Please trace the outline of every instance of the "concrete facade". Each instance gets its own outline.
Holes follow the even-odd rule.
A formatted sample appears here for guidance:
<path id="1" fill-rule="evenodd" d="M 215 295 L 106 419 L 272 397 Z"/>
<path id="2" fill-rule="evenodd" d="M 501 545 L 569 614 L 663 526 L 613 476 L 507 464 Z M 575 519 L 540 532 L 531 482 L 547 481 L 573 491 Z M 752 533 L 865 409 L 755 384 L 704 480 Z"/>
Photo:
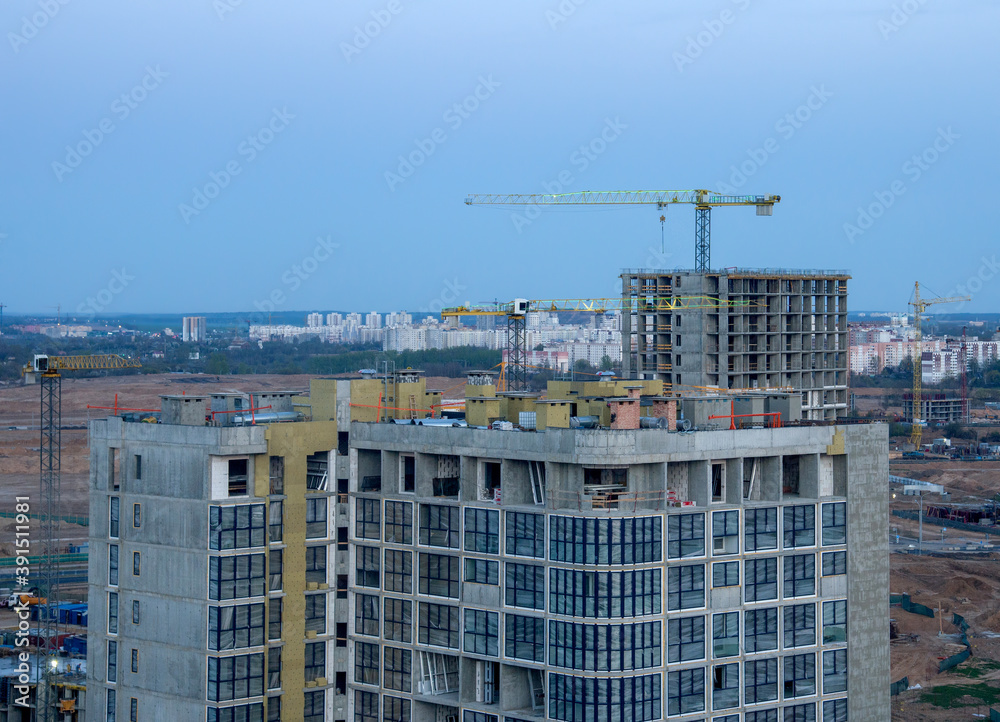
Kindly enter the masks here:
<path id="1" fill-rule="evenodd" d="M 732 270 L 703 273 L 649 270 L 627 271 L 621 275 L 623 297 L 636 310 L 622 315 L 623 375 L 631 378 L 664 380 L 668 390 L 681 391 L 688 387 L 714 387 L 733 389 L 789 387 L 802 394 L 803 418 L 829 420 L 846 416 L 849 355 L 847 319 L 847 273 L 838 271 Z"/>
<path id="2" fill-rule="evenodd" d="M 670 433 L 663 430 L 549 429 L 543 433 L 501 432 L 482 429 L 353 424 L 351 432 L 350 719 L 362 722 L 385 720 L 492 722 L 604 720 L 874 720 L 889 720 L 888 562 L 886 478 L 887 430 L 880 425 Z"/>

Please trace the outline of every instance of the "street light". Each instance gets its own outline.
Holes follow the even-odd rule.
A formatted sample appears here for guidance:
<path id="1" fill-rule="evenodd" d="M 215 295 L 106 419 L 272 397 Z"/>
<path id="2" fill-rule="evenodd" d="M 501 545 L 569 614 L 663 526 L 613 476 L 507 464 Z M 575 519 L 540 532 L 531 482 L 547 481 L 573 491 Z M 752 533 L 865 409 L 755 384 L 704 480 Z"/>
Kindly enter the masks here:
<path id="1" fill-rule="evenodd" d="M 942 485 L 926 483 L 921 485 L 908 485 L 904 486 L 903 491 L 904 495 L 917 495 L 919 498 L 919 512 L 918 521 L 919 525 L 918 548 L 918 555 L 922 555 L 923 525 L 923 497 L 924 493 L 934 493 L 938 494 L 943 498 L 947 498 L 948 494 Z"/>

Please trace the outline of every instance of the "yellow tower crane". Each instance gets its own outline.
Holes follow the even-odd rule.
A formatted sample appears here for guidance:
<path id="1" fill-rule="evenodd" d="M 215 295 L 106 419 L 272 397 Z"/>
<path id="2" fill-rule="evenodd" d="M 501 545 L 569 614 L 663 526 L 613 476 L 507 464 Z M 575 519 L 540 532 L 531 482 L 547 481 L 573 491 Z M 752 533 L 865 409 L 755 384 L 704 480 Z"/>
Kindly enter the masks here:
<path id="1" fill-rule="evenodd" d="M 501 316 L 507 319 L 506 347 L 507 357 L 504 365 L 505 391 L 525 391 L 527 379 L 526 318 L 529 312 L 582 312 L 603 314 L 612 311 L 620 311 L 624 313 L 641 313 L 690 308 L 708 308 L 750 306 L 751 301 L 721 301 L 713 296 L 664 297 L 569 299 L 532 300 L 520 298 L 511 302 L 450 307 L 441 310 L 441 319 L 468 316 Z"/>
<path id="2" fill-rule="evenodd" d="M 922 341 L 921 316 L 929 305 L 958 302 L 971 300 L 969 296 L 955 297 L 941 297 L 929 299 L 921 298 L 919 282 L 915 282 L 914 293 L 914 299 L 909 303 L 913 307 L 914 325 L 915 329 L 913 357 L 913 387 L 911 441 L 915 451 L 919 451 L 922 439 L 922 428 L 926 423 L 926 419 L 922 419 Z"/>
<path id="3" fill-rule="evenodd" d="M 673 204 L 688 204 L 696 206 L 695 260 L 694 271 L 707 272 L 710 268 L 710 246 L 711 208 L 725 206 L 755 206 L 757 216 L 772 216 L 773 206 L 782 199 L 777 195 L 725 195 L 702 189 L 692 190 L 602 191 L 588 191 L 554 194 L 484 194 L 467 196 L 465 203 L 471 205 L 642 205 L 655 205 L 661 211 Z"/>
<path id="4" fill-rule="evenodd" d="M 61 487 L 61 371 L 140 368 L 139 361 L 112 354 L 65 356 L 53 356 L 38 354 L 22 370 L 22 376 L 34 376 L 40 387 L 41 405 L 40 412 L 40 506 L 39 513 L 41 546 L 40 576 L 41 586 L 47 601 L 47 611 L 39 622 L 42 631 L 38 636 L 37 664 L 42 666 L 43 682 L 38 685 L 37 716 L 39 722 L 55 722 L 59 719 L 58 700 L 53 696 L 52 677 L 57 668 L 59 625 L 58 613 L 49 613 L 59 605 L 59 510 Z M 28 577 L 19 575 L 17 584 L 26 586 Z"/>

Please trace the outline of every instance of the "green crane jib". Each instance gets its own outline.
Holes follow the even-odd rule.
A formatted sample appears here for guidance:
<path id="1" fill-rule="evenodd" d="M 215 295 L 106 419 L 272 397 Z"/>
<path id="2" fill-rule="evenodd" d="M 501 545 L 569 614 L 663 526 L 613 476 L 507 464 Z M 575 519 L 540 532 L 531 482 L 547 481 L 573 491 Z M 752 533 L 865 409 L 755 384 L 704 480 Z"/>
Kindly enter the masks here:
<path id="1" fill-rule="evenodd" d="M 725 195 L 702 189 L 691 190 L 601 191 L 586 191 L 556 194 L 484 194 L 467 196 L 465 203 L 469 205 L 653 205 L 664 211 L 670 204 L 688 204 L 696 206 L 695 261 L 695 272 L 710 271 L 710 244 L 711 208 L 719 206 L 756 206 L 758 216 L 772 216 L 773 206 L 782 199 L 777 195 Z"/>

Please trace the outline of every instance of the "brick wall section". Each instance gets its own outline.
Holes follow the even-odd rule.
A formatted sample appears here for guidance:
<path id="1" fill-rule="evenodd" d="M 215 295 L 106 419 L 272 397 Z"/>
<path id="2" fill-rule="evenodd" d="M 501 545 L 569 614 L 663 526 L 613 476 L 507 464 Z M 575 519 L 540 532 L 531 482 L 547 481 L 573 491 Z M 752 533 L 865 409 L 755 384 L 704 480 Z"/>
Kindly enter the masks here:
<path id="1" fill-rule="evenodd" d="M 615 419 L 611 424 L 612 429 L 639 429 L 640 407 L 640 402 L 638 398 L 631 398 L 627 399 L 614 399 L 608 402 Z"/>

